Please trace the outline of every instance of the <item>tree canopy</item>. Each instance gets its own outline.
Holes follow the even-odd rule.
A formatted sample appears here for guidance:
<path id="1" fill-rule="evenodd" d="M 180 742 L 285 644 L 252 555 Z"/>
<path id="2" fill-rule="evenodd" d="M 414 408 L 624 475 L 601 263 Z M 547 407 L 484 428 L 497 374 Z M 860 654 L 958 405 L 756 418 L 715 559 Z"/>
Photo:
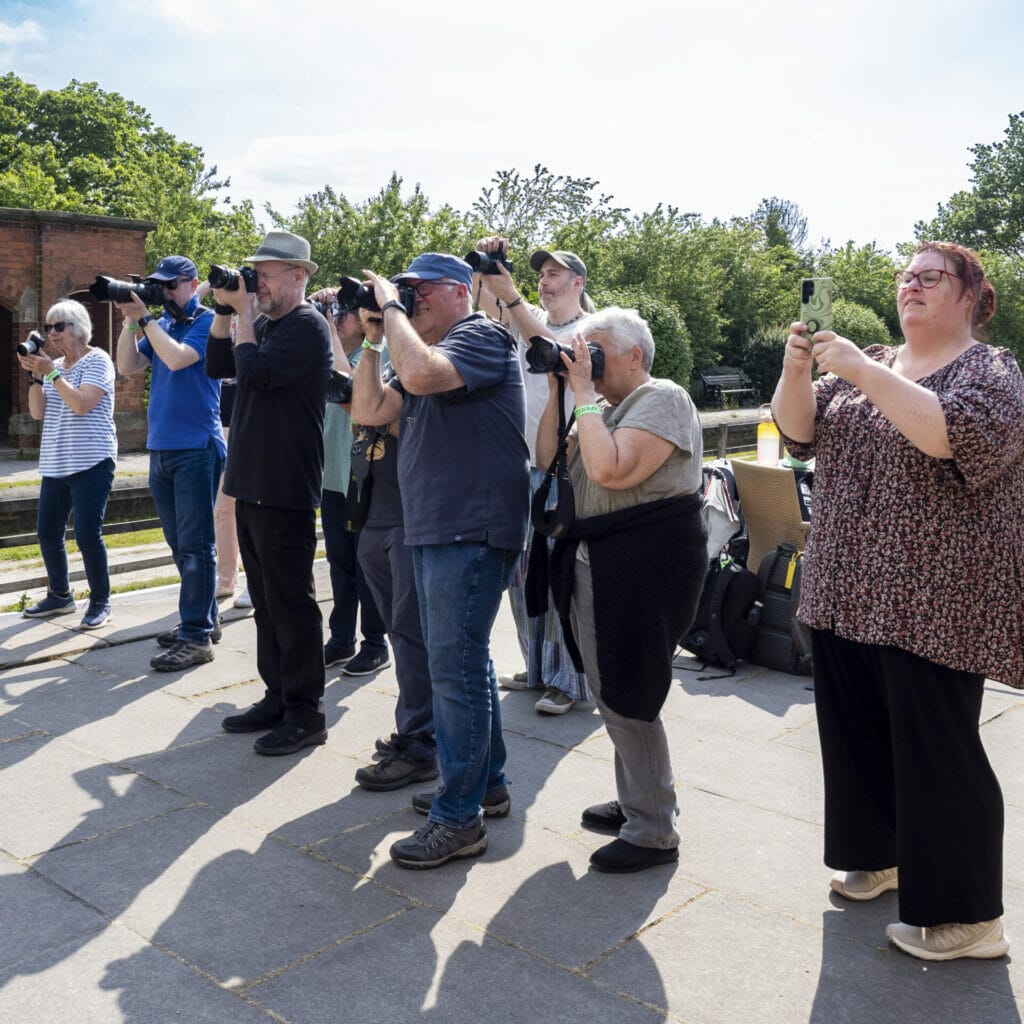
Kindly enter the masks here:
<path id="1" fill-rule="evenodd" d="M 536 276 L 528 267 L 529 254 L 541 247 L 573 250 L 588 264 L 588 291 L 602 302 L 634 305 L 649 319 L 659 344 L 656 370 L 688 385 L 690 370 L 720 363 L 742 366 L 769 390 L 781 356 L 780 338 L 797 313 L 799 280 L 813 275 L 834 277 L 837 301 L 836 321 L 859 345 L 900 337 L 892 274 L 914 245 L 909 239 L 894 255 L 871 244 L 807 249 L 807 219 L 796 201 L 766 196 L 749 216 L 707 220 L 698 213 L 663 204 L 639 213 L 618 206 L 593 178 L 557 175 L 538 162 L 529 173 L 498 169 L 466 211 L 432 204 L 419 183 L 408 186 L 396 170 L 375 196 L 349 199 L 329 183 L 300 199 L 293 214 L 285 215 L 265 205 L 263 211 L 272 224 L 306 236 L 320 268 L 311 286 L 324 286 L 368 268 L 391 276 L 422 251 L 466 252 L 484 235 L 508 236 L 517 286 L 530 300 L 536 299 Z M 233 206 L 226 197 L 230 180 L 206 165 L 202 150 L 156 126 L 144 108 L 93 83 L 70 82 L 63 90 L 44 91 L 8 73 L 0 78 L 0 205 L 150 219 L 159 225 L 147 242 L 147 270 L 171 251 L 187 254 L 203 269 L 208 262 L 237 262 L 254 250 L 264 231 L 249 200 Z M 972 188 L 952 195 L 931 221 L 916 224 L 917 238 L 945 238 L 977 247 L 999 294 L 999 310 L 990 327 L 990 339 L 1024 357 L 1024 112 L 1011 115 L 1004 140 L 971 146 Z"/>

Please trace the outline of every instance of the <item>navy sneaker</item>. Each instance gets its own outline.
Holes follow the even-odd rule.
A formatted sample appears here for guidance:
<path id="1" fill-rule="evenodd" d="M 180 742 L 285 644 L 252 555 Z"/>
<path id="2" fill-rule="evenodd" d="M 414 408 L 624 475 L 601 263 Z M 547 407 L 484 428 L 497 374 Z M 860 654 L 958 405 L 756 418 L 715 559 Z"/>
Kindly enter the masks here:
<path id="1" fill-rule="evenodd" d="M 359 676 L 371 674 L 390 666 L 391 662 L 388 648 L 378 649 L 373 649 L 363 646 L 357 655 L 347 662 L 342 669 L 343 674 L 349 676 Z"/>
<path id="2" fill-rule="evenodd" d="M 80 629 L 87 630 L 96 629 L 110 622 L 112 618 L 111 606 L 109 601 L 96 601 L 90 600 L 85 614 L 80 624 Z"/>
<path id="3" fill-rule="evenodd" d="M 35 604 L 23 610 L 22 616 L 26 618 L 43 618 L 61 615 L 73 614 L 76 610 L 76 605 L 73 595 L 60 596 L 48 591 L 47 596 Z"/>

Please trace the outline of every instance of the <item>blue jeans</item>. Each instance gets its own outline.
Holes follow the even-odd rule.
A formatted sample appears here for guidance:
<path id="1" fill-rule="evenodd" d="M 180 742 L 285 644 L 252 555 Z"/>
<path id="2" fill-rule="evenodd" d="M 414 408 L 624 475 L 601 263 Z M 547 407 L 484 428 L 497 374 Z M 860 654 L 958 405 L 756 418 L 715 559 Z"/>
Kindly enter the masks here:
<path id="1" fill-rule="evenodd" d="M 102 534 L 102 524 L 114 474 L 114 461 L 108 458 L 87 469 L 62 478 L 42 477 L 37 516 L 37 533 L 51 593 L 62 596 L 71 594 L 68 564 L 64 539 L 70 515 L 73 510 L 75 538 L 80 551 L 93 602 L 104 603 L 110 599 L 110 588 L 107 554 Z"/>
<path id="2" fill-rule="evenodd" d="M 211 439 L 206 448 L 181 450 L 153 450 L 150 454 L 149 483 L 165 537 L 181 577 L 179 596 L 180 639 L 190 643 L 207 644 L 217 618 L 215 533 L 213 511 L 224 461 Z"/>
<path id="3" fill-rule="evenodd" d="M 485 543 L 465 543 L 413 546 L 413 561 L 424 642 L 426 646 L 433 691 L 434 724 L 443 786 L 431 805 L 430 819 L 455 828 L 469 827 L 480 818 L 483 796 L 506 783 L 504 772 L 506 753 L 503 739 L 496 678 L 489 651 L 490 632 L 520 552 L 516 550 L 494 548 Z"/>

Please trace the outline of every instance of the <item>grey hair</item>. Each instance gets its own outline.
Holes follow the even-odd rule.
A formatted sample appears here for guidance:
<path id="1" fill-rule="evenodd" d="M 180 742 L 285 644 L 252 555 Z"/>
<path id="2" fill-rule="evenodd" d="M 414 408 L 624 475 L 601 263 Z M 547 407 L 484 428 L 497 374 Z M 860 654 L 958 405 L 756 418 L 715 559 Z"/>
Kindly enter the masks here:
<path id="1" fill-rule="evenodd" d="M 649 372 L 653 364 L 655 352 L 655 344 L 649 326 L 635 310 L 630 310 L 619 307 L 608 307 L 583 318 L 579 330 L 585 337 L 595 331 L 605 332 L 612 338 L 617 349 L 624 353 L 635 347 L 640 347 L 642 354 L 642 365 L 644 370 Z"/>
<path id="2" fill-rule="evenodd" d="M 92 335 L 92 322 L 88 311 L 83 304 L 73 299 L 61 299 L 47 311 L 46 321 L 68 322 L 77 338 L 86 344 L 90 344 Z"/>

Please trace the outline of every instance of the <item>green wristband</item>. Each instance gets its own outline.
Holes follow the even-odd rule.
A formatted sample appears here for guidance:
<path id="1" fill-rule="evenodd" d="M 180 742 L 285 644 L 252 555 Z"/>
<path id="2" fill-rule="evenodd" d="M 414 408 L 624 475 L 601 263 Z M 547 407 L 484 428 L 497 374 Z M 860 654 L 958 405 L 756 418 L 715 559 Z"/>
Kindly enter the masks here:
<path id="1" fill-rule="evenodd" d="M 576 419 L 585 414 L 592 413 L 601 414 L 601 407 L 597 404 L 586 404 L 575 407 L 574 414 Z"/>
<path id="2" fill-rule="evenodd" d="M 135 332 L 137 328 L 137 323 L 131 322 L 126 321 L 123 326 L 124 328 L 129 330 Z"/>
<path id="3" fill-rule="evenodd" d="M 60 368 L 54 368 L 52 371 L 45 375 L 44 380 L 48 382 L 53 383 L 56 379 L 62 375 Z"/>

